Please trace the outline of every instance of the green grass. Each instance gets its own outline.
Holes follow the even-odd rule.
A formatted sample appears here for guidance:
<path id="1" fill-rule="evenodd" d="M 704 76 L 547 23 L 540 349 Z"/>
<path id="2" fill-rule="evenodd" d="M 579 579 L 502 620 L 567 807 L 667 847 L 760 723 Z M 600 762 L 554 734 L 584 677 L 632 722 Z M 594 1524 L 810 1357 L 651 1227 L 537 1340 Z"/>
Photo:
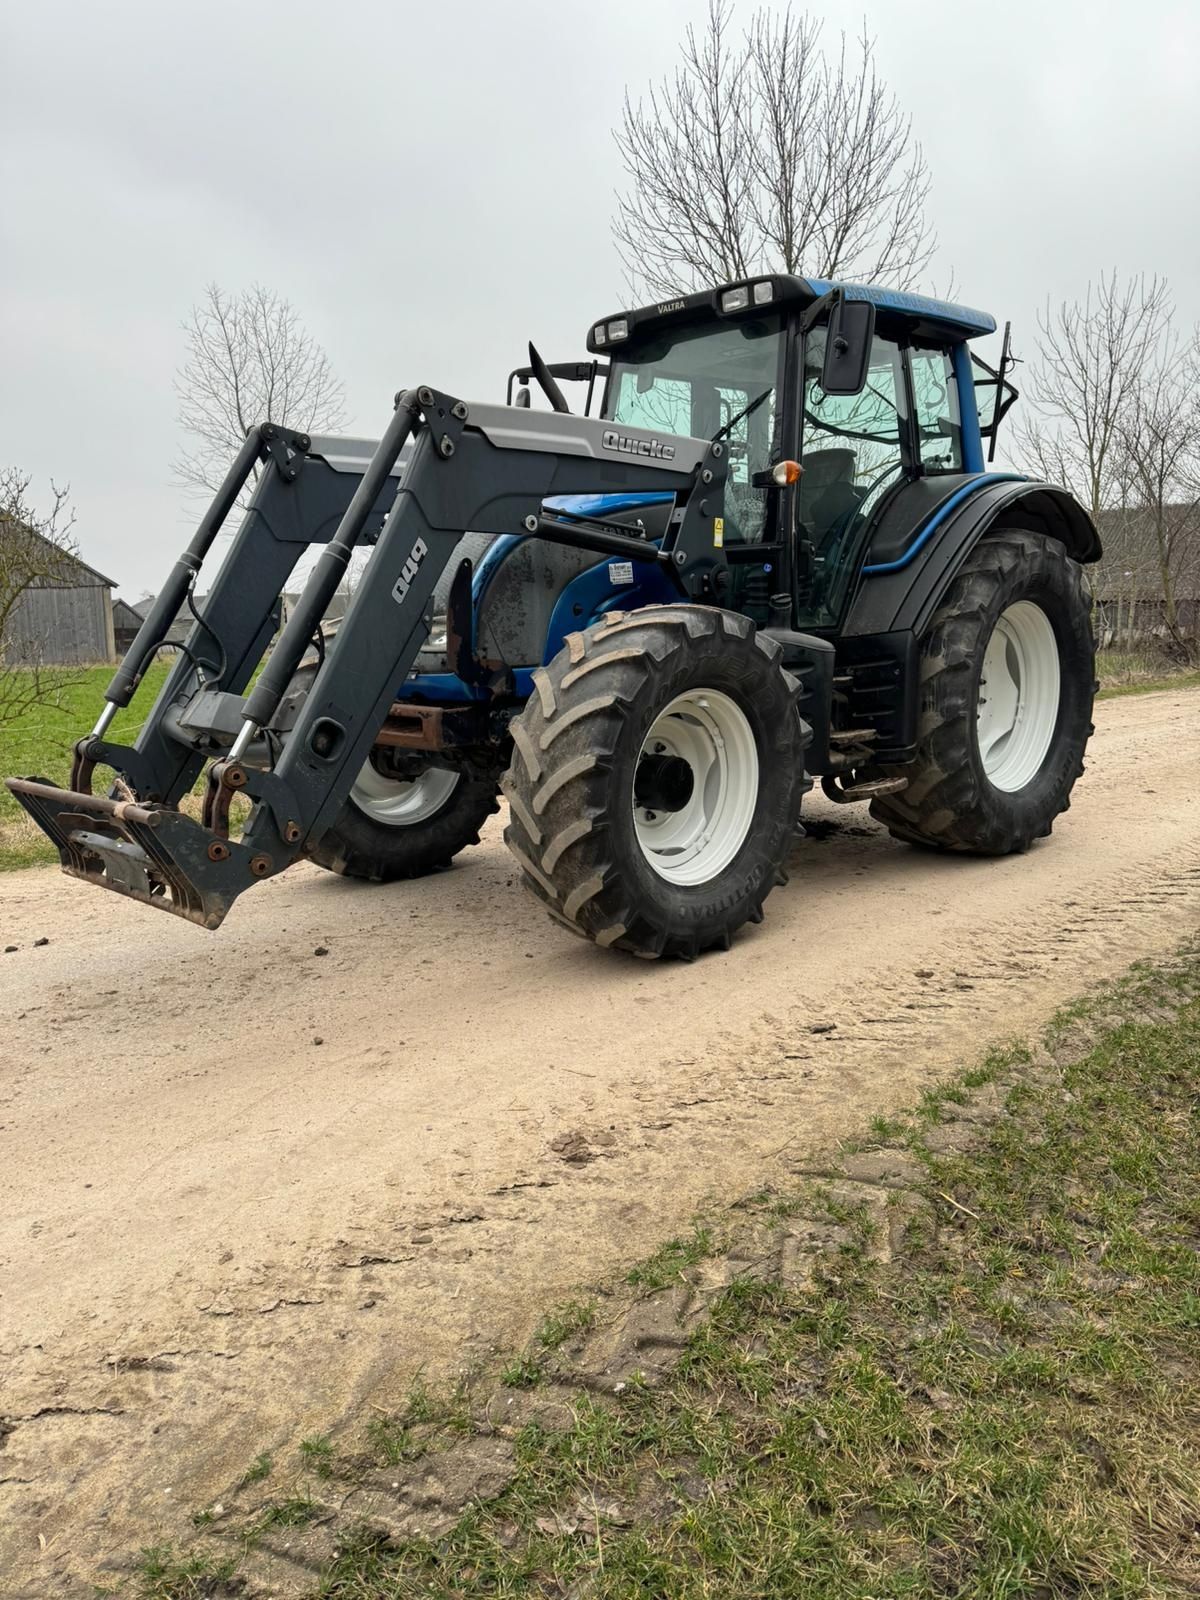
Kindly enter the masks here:
<path id="1" fill-rule="evenodd" d="M 243 1488 L 265 1480 L 271 1473 L 273 1469 L 273 1458 L 269 1452 L 263 1451 L 258 1454 L 242 1476 L 238 1487 Z"/>
<path id="2" fill-rule="evenodd" d="M 307 1525 L 320 1515 L 320 1508 L 308 1495 L 293 1495 L 283 1500 L 269 1503 L 261 1509 L 248 1532 L 248 1537 L 252 1540 L 263 1533 L 276 1528 L 299 1528 Z"/>
<path id="3" fill-rule="evenodd" d="M 80 668 L 69 684 L 60 691 L 55 704 L 31 707 L 13 726 L 0 729 L 0 777 L 36 775 L 62 785 L 69 779 L 74 741 L 90 731 L 103 706 L 103 693 L 115 669 L 110 665 Z M 0 785 L 0 870 L 57 861 L 57 853 L 5 788 Z M 128 743 L 139 729 L 172 663 L 160 660 L 150 667 L 130 707 L 118 713 L 110 727 L 110 738 Z"/>
<path id="4" fill-rule="evenodd" d="M 898 1255 L 880 1260 L 868 1209 L 840 1199 L 765 1192 L 748 1205 L 762 1227 L 823 1218 L 839 1229 L 808 1287 L 747 1275 L 723 1290 L 660 1388 L 632 1380 L 616 1398 L 572 1389 L 561 1431 L 531 1421 L 515 1431 L 516 1477 L 497 1500 L 472 1506 L 439 1538 L 388 1538 L 370 1527 L 338 1529 L 336 1555 L 313 1591 L 324 1600 L 459 1600 L 572 1594 L 590 1600 L 879 1600 L 1068 1600 L 1159 1600 L 1200 1591 L 1200 994 L 1200 947 L 1063 1012 L 1045 1038 L 1060 1066 L 1017 1046 L 996 1053 L 886 1125 L 886 1138 L 916 1155 L 925 1211 L 914 1216 Z M 628 1274 L 636 1297 L 667 1287 L 721 1246 L 714 1228 L 699 1225 Z M 208 1566 L 157 1549 L 141 1580 L 147 1600 L 230 1594 Z M 386 1462 L 411 1462 L 418 1431 L 442 1423 L 446 1409 L 418 1386 L 398 1416 L 371 1425 Z M 973 1130 L 974 1146 L 943 1149 L 931 1136 L 983 1085 L 1004 1093 L 1004 1111 Z M 542 1358 L 591 1325 L 590 1302 L 572 1302 L 546 1317 L 530 1345 Z M 319 1513 L 311 1500 L 292 1499 L 260 1512 L 247 1537 L 269 1526 L 300 1527 Z M 539 1359 L 528 1353 L 512 1365 L 545 1379 Z"/>
<path id="5" fill-rule="evenodd" d="M 626 1283 L 647 1292 L 653 1292 L 678 1281 L 686 1270 L 713 1253 L 716 1247 L 712 1228 L 700 1222 L 695 1222 L 690 1235 L 669 1240 L 650 1257 L 630 1269 L 626 1276 Z"/>
<path id="6" fill-rule="evenodd" d="M 1200 687 L 1200 669 L 1153 677 L 1149 677 L 1120 682 L 1103 682 L 1098 695 L 1099 700 L 1165 690 L 1175 690 Z"/>
<path id="7" fill-rule="evenodd" d="M 181 1558 L 167 1546 L 150 1546 L 141 1551 L 136 1568 L 139 1595 L 145 1600 L 207 1600 L 210 1596 L 233 1592 L 228 1586 L 238 1565 L 236 1557 L 196 1553 Z M 120 1592 L 109 1589 L 110 1594 Z"/>
<path id="8" fill-rule="evenodd" d="M 569 1300 L 545 1317 L 536 1331 L 534 1342 L 546 1351 L 556 1350 L 568 1340 L 588 1331 L 594 1326 L 596 1315 L 595 1303 L 591 1301 Z"/>
<path id="9" fill-rule="evenodd" d="M 391 1466 L 420 1459 L 439 1443 L 473 1431 L 474 1426 L 467 1389 L 463 1384 L 443 1391 L 432 1390 L 419 1377 L 411 1387 L 402 1405 L 397 1411 L 380 1413 L 371 1419 L 366 1428 L 366 1454 L 375 1464 Z"/>
<path id="10" fill-rule="evenodd" d="M 1099 699 L 1110 698 L 1156 691 L 1200 686 L 1200 670 L 1177 666 L 1157 651 L 1135 652 L 1104 650 L 1097 653 L 1097 676 L 1100 682 Z"/>
<path id="11" fill-rule="evenodd" d="M 332 1475 L 334 1466 L 334 1452 L 332 1443 L 326 1436 L 311 1436 L 301 1441 L 299 1450 L 303 1466 L 309 1472 L 320 1478 L 328 1478 Z"/>

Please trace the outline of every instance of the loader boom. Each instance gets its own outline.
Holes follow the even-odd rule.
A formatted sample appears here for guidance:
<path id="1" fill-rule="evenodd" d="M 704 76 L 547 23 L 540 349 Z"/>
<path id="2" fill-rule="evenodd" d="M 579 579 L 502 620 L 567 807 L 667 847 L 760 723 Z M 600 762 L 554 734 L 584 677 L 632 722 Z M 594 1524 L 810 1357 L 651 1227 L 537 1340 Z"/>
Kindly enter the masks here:
<path id="1" fill-rule="evenodd" d="M 645 429 L 613 429 L 600 420 L 463 402 L 425 386 L 401 393 L 391 422 L 347 503 L 310 440 L 266 425 L 245 448 L 169 585 L 169 600 L 178 603 L 257 457 L 268 458 L 247 519 L 227 555 L 185 657 L 170 674 L 133 749 L 103 738 L 112 709 L 127 702 L 174 614 L 175 604 L 159 603 L 113 679 L 96 733 L 78 744 L 71 791 L 29 779 L 9 779 L 9 788 L 57 844 L 65 870 L 210 927 L 218 927 L 237 895 L 302 856 L 337 816 L 431 627 L 430 597 L 464 531 L 526 534 L 663 566 L 687 598 L 710 598 L 724 558 L 719 543 L 727 455 L 720 441 L 663 437 Z M 545 515 L 542 502 L 553 496 L 601 491 L 613 485 L 675 493 L 677 509 L 661 544 L 578 517 Z M 347 614 L 285 741 L 270 726 L 357 545 L 378 535 Z M 240 697 L 275 627 L 279 597 L 302 545 L 320 542 L 325 547 L 252 692 Z M 201 824 L 174 809 L 213 753 Z M 254 803 L 242 840 L 229 837 L 229 802 L 240 793 Z M 96 765 L 113 767 L 120 780 L 108 798 L 89 793 Z M 411 456 L 398 480 L 393 469 L 411 440 Z M 331 528 L 331 506 L 342 512 Z"/>

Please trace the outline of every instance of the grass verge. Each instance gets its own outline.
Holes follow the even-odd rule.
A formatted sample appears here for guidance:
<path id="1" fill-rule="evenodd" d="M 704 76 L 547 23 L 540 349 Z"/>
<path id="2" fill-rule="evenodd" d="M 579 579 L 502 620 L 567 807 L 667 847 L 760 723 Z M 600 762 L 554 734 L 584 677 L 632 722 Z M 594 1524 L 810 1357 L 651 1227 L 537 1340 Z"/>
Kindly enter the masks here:
<path id="1" fill-rule="evenodd" d="M 1100 685 L 1099 698 L 1110 698 L 1163 690 L 1200 687 L 1200 669 L 1182 668 L 1158 652 L 1130 652 L 1104 650 L 1097 653 L 1096 667 Z"/>
<path id="2" fill-rule="evenodd" d="M 103 693 L 115 670 L 111 664 L 80 668 L 70 683 L 59 692 L 55 703 L 33 707 L 14 725 L 0 731 L 0 777 L 37 775 L 61 785 L 69 779 L 74 742 L 92 728 L 103 704 Z M 0 870 L 58 861 L 57 852 L 8 792 L 0 784 Z M 136 735 L 173 662 L 158 660 L 148 670 L 132 705 L 116 715 L 110 729 L 110 738 L 127 743 Z"/>
<path id="3" fill-rule="evenodd" d="M 354 1519 L 351 1493 L 312 1591 L 327 1600 L 464 1600 L 468 1596 L 570 1596 L 577 1600 L 774 1600 L 774 1596 L 988 1600 L 1165 1597 L 1200 1589 L 1200 946 L 1060 1014 L 1039 1047 L 1004 1050 L 834 1155 L 812 1158 L 806 1187 L 758 1195 L 629 1273 L 622 1316 L 644 1332 L 647 1306 L 665 1307 L 716 1268 L 712 1252 L 729 1248 L 723 1280 L 655 1378 L 636 1372 L 604 1390 L 585 1352 L 601 1335 L 592 1303 L 576 1302 L 545 1322 L 521 1361 L 543 1381 L 504 1404 L 527 1408 L 505 1427 L 493 1408 L 458 1418 L 447 1452 L 503 1443 L 511 1462 L 503 1485 L 422 1534 Z M 252 1564 L 232 1576 L 227 1549 L 209 1555 L 147 1551 L 137 1591 L 148 1600 L 258 1592 Z M 416 1419 L 434 1416 L 427 1397 L 396 1422 L 389 1463 L 410 1457 Z M 338 1456 L 320 1440 L 309 1469 L 355 1483 L 355 1456 Z M 728 1246 L 749 1228 L 761 1248 Z M 812 1251 L 796 1270 L 796 1243 Z"/>

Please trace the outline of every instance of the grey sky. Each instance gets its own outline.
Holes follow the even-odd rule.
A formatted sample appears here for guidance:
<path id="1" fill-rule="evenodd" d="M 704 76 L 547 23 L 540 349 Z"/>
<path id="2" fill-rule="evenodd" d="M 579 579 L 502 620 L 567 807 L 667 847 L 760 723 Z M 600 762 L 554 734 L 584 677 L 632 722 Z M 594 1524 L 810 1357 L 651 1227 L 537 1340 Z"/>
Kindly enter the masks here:
<path id="1" fill-rule="evenodd" d="M 475 398 L 494 398 L 530 336 L 554 359 L 581 355 L 588 322 L 627 300 L 608 230 L 612 191 L 621 178 L 610 131 L 624 89 L 669 70 L 684 23 L 702 14 L 703 1 L 462 0 L 439 8 L 381 0 L 278 6 L 168 0 L 5 0 L 0 4 L 2 247 L 0 254 L 0 461 L 71 485 L 83 553 L 131 595 L 160 581 L 197 514 L 169 471 L 178 444 L 172 378 L 184 352 L 180 322 L 210 278 L 235 291 L 257 279 L 292 299 L 345 382 L 353 429 L 377 436 L 399 384 L 425 380 Z M 1185 327 L 1200 316 L 1200 5 L 1146 0 L 1135 7 L 1084 0 L 878 0 L 866 8 L 882 71 L 911 114 L 933 174 L 932 214 L 942 243 L 932 278 L 941 287 L 953 268 L 959 298 L 1013 319 L 1017 352 L 1031 354 L 1034 313 L 1047 297 L 1075 296 L 1102 267 L 1169 275 Z M 864 6 L 813 2 L 830 35 L 859 26 Z"/>

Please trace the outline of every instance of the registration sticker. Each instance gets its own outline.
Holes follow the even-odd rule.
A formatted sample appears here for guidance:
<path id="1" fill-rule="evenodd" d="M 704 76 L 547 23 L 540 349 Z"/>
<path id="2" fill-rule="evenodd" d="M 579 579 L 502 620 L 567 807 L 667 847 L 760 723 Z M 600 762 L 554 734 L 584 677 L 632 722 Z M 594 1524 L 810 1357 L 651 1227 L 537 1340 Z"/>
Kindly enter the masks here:
<path id="1" fill-rule="evenodd" d="M 713 544 L 715 548 L 722 548 L 724 535 L 724 519 L 720 516 L 716 516 L 713 522 Z"/>
<path id="2" fill-rule="evenodd" d="M 630 585 L 634 582 L 633 565 L 632 561 L 615 561 L 609 563 L 608 568 L 610 582 L 615 585 Z"/>

